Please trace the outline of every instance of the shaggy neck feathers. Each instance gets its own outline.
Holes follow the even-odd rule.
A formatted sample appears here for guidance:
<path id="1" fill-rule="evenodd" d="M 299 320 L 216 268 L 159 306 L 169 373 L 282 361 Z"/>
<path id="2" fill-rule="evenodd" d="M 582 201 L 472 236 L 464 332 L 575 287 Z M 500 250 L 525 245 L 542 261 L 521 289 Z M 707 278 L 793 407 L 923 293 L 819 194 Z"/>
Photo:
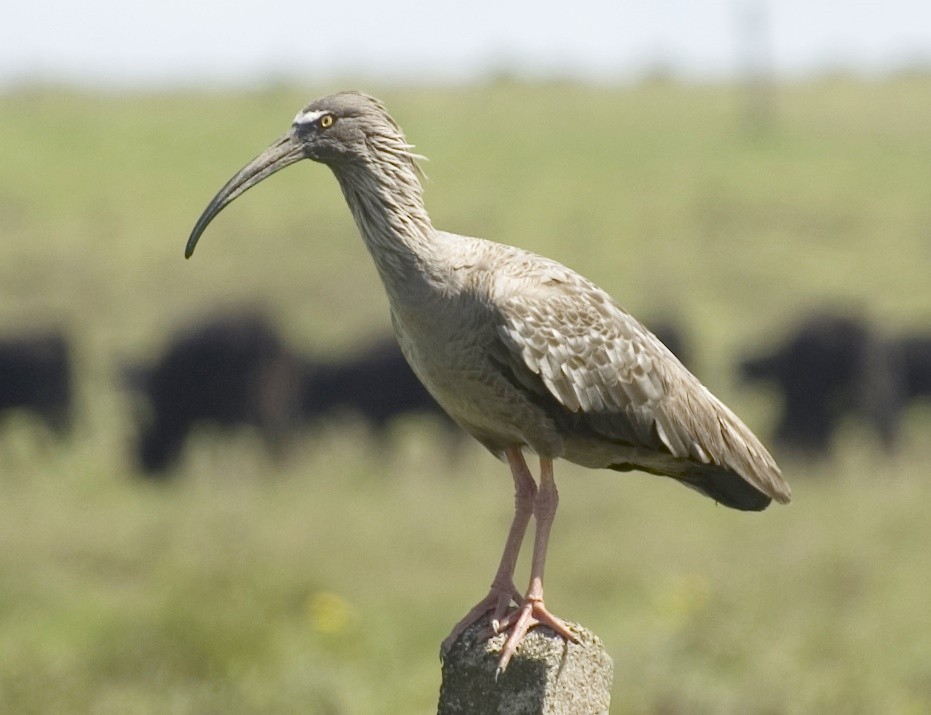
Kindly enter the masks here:
<path id="1" fill-rule="evenodd" d="M 418 158 L 399 130 L 385 122 L 380 122 L 377 130 L 367 133 L 365 152 L 351 159 L 331 166 L 363 238 L 387 287 L 399 281 L 406 281 L 423 274 L 432 254 L 434 230 L 424 205 L 419 170 L 416 163 Z"/>

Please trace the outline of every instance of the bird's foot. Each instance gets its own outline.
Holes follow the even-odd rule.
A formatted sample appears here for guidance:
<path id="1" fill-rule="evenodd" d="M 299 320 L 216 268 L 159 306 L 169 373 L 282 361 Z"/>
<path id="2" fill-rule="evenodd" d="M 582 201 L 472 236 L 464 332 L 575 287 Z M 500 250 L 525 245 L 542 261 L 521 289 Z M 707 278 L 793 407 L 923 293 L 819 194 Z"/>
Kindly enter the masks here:
<path id="1" fill-rule="evenodd" d="M 497 624 L 505 620 L 512 611 L 511 603 L 519 603 L 522 599 L 521 594 L 512 583 L 500 584 L 496 583 L 492 584 L 491 588 L 487 596 L 478 603 L 455 625 L 450 633 L 441 644 L 441 659 L 446 654 L 461 634 L 470 626 L 488 613 L 492 613 L 492 625 Z"/>
<path id="2" fill-rule="evenodd" d="M 508 631 L 508 636 L 501 650 L 496 676 L 505 671 L 507 666 L 527 632 L 532 628 L 538 625 L 543 625 L 548 627 L 568 641 L 578 642 L 577 638 L 571 631 L 563 620 L 552 614 L 546 609 L 542 598 L 534 597 L 526 597 L 519 608 L 507 614 L 502 618 L 493 620 L 490 628 L 484 637 L 489 637 Z"/>

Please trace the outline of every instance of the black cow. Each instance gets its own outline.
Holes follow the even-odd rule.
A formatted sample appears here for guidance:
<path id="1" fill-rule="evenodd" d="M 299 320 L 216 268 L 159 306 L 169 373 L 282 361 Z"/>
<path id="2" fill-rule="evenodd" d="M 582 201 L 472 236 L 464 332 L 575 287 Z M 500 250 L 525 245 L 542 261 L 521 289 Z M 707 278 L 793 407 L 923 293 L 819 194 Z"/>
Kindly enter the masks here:
<path id="1" fill-rule="evenodd" d="M 887 344 L 891 358 L 896 370 L 895 393 L 895 423 L 896 429 L 901 418 L 911 402 L 931 399 L 931 335 L 923 334 L 903 336 L 889 340 Z"/>
<path id="2" fill-rule="evenodd" d="M 257 428 L 272 451 L 277 451 L 297 421 L 299 413 L 300 372 L 297 360 L 285 346 L 272 323 L 260 313 L 247 311 L 226 314 L 197 325 L 175 337 L 153 367 L 139 371 L 133 380 L 146 398 L 149 409 L 138 442 L 138 461 L 144 472 L 151 475 L 163 474 L 178 457 L 186 437 L 196 423 L 207 422 L 224 427 L 247 425 Z"/>
<path id="3" fill-rule="evenodd" d="M 925 334 L 917 334 L 901 337 L 890 341 L 891 348 L 900 368 L 900 376 L 899 385 L 904 403 L 914 400 L 931 398 L 931 335 Z"/>
<path id="4" fill-rule="evenodd" d="M 864 320 L 853 316 L 837 314 L 821 314 L 804 320 L 775 350 L 763 355 L 743 360 L 739 365 L 739 372 L 744 381 L 765 381 L 776 384 L 784 399 L 775 437 L 780 446 L 813 456 L 827 453 L 840 420 L 849 415 L 858 415 L 866 419 L 876 430 L 884 446 L 891 448 L 895 443 L 898 419 L 898 379 L 897 361 L 885 342 L 878 337 Z"/>
<path id="5" fill-rule="evenodd" d="M 70 429 L 72 421 L 73 399 L 71 355 L 67 339 L 60 331 L 51 330 L 0 339 L 0 412 L 15 409 L 26 410 L 42 418 L 47 425 L 58 434 L 63 435 Z"/>
<path id="6" fill-rule="evenodd" d="M 452 427 L 453 423 L 419 381 L 404 358 L 395 340 L 391 338 L 376 342 L 351 359 L 325 363 L 306 363 L 301 405 L 303 417 L 310 422 L 342 413 L 354 414 L 365 419 L 377 433 L 383 435 L 393 418 L 406 414 L 425 414 L 438 417 L 446 424 Z"/>

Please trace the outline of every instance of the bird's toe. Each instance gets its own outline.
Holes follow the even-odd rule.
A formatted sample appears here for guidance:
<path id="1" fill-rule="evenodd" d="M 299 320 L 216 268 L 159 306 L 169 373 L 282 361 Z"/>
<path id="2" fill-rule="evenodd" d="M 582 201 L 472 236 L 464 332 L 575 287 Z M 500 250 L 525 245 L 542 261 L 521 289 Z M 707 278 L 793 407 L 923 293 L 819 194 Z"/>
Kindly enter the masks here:
<path id="1" fill-rule="evenodd" d="M 453 628 L 450 633 L 441 644 L 440 654 L 442 660 L 459 637 L 467 628 L 487 614 L 491 613 L 491 621 L 496 632 L 500 632 L 494 625 L 505 621 L 510 617 L 512 610 L 512 604 L 521 602 L 522 597 L 514 585 L 510 584 L 493 584 L 488 594 L 471 609 Z M 482 638 L 488 638 L 484 634 Z"/>
<path id="2" fill-rule="evenodd" d="M 547 610 L 541 598 L 527 598 L 520 607 L 507 615 L 498 625 L 498 633 L 508 631 L 508 636 L 502 648 L 500 656 L 496 675 L 504 672 L 526 634 L 531 628 L 541 625 L 551 628 L 555 633 L 572 642 L 578 642 L 577 638 L 568 627 L 564 621 Z"/>

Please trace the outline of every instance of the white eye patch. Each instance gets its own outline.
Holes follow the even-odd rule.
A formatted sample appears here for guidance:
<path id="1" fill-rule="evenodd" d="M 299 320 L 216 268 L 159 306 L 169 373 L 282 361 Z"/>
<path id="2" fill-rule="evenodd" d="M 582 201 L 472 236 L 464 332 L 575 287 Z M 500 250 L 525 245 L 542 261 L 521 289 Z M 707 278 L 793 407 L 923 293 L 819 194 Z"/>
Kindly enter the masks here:
<path id="1" fill-rule="evenodd" d="M 292 123 L 292 126 L 296 126 L 310 124 L 316 121 L 327 112 L 319 110 L 309 110 L 300 112 L 296 115 Z"/>

